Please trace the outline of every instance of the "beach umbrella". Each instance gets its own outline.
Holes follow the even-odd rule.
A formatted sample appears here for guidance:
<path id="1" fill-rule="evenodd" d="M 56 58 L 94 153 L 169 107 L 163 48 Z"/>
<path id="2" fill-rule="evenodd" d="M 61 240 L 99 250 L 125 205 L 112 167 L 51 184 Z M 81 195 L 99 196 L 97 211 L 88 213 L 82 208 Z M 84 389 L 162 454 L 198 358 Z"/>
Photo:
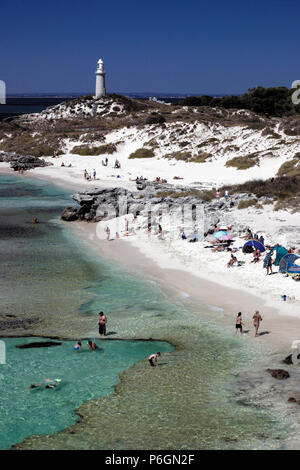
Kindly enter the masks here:
<path id="1" fill-rule="evenodd" d="M 227 234 L 222 236 L 218 239 L 222 241 L 232 240 L 233 237 L 230 235 Z"/>
<path id="2" fill-rule="evenodd" d="M 217 239 L 218 239 L 222 236 L 226 235 L 228 234 L 224 231 L 218 231 L 214 233 L 213 236 Z"/>
<path id="3" fill-rule="evenodd" d="M 254 239 L 246 242 L 243 247 L 243 252 L 247 252 L 247 248 L 245 247 L 252 247 L 254 249 L 259 249 L 261 253 L 266 251 L 266 249 L 262 243 L 255 239 Z"/>

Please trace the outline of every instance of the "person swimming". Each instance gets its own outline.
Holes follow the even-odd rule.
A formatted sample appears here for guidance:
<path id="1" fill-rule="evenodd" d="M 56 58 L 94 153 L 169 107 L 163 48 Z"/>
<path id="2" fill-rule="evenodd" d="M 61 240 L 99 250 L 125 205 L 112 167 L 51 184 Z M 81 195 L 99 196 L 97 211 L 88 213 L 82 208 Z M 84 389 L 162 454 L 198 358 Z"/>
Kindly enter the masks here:
<path id="1" fill-rule="evenodd" d="M 98 349 L 98 347 L 94 341 L 90 340 L 87 341 L 89 342 L 87 342 L 89 350 L 94 351 L 97 349 Z"/>
<path id="2" fill-rule="evenodd" d="M 45 388 L 50 389 L 50 388 L 54 388 L 60 384 L 61 380 L 59 379 L 55 379 L 53 380 L 49 378 L 45 378 L 41 383 L 37 384 L 32 384 L 26 388 L 26 390 L 35 389 L 42 387 L 44 384 L 45 386 Z"/>

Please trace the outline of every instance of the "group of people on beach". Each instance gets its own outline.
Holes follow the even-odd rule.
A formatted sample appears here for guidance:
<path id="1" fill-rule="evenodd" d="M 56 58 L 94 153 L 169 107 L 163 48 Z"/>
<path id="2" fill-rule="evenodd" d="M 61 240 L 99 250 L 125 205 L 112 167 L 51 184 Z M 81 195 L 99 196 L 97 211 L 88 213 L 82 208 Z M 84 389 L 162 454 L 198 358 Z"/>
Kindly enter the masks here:
<path id="1" fill-rule="evenodd" d="M 258 331 L 260 324 L 263 319 L 259 311 L 255 311 L 255 312 L 252 318 L 253 320 L 253 324 L 255 331 L 255 337 L 259 336 L 258 335 Z M 236 333 L 240 332 L 242 335 L 243 331 L 243 326 L 242 313 L 240 312 L 237 314 L 235 326 Z"/>

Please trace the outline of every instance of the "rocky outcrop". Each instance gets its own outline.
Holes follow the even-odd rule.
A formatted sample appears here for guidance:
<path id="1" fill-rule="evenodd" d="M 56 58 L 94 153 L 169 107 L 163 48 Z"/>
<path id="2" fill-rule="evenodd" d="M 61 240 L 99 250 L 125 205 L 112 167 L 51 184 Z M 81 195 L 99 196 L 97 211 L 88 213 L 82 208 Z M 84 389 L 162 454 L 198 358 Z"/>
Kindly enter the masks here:
<path id="1" fill-rule="evenodd" d="M 21 170 L 28 170 L 33 169 L 39 167 L 43 167 L 52 165 L 52 163 L 48 163 L 43 159 L 37 157 L 31 156 L 25 156 L 19 155 L 15 153 L 10 153 L 4 152 L 0 154 L 0 162 L 5 162 L 10 163 L 11 168 L 15 171 Z"/>
<path id="2" fill-rule="evenodd" d="M 201 198 L 202 192 L 195 188 L 180 186 L 173 186 L 169 184 L 143 182 L 145 186 L 143 190 L 132 191 L 122 188 L 107 188 L 105 189 L 97 188 L 75 194 L 71 197 L 78 203 L 79 207 L 66 207 L 62 214 L 61 218 L 66 221 L 85 220 L 83 221 L 97 222 L 106 219 L 111 219 L 129 213 L 147 216 L 151 203 L 151 212 L 159 214 L 162 209 L 167 207 L 169 211 L 176 211 L 184 206 L 189 208 L 198 207 L 203 207 L 204 213 L 204 235 L 212 234 L 217 226 L 224 218 L 224 214 L 237 206 L 240 201 L 249 198 L 249 195 L 242 194 L 238 195 L 236 194 L 232 195 L 231 200 L 227 203 L 223 200 L 215 200 L 207 201 Z M 240 230 L 244 230 L 248 227 L 236 227 Z"/>
<path id="3" fill-rule="evenodd" d="M 79 209 L 75 207 L 66 207 L 63 212 L 61 216 L 61 219 L 67 221 L 75 221 L 79 219 L 79 214 L 78 216 Z"/>
<path id="4" fill-rule="evenodd" d="M 267 372 L 269 372 L 273 378 L 280 380 L 286 379 L 290 377 L 289 372 L 282 369 L 267 369 Z"/>

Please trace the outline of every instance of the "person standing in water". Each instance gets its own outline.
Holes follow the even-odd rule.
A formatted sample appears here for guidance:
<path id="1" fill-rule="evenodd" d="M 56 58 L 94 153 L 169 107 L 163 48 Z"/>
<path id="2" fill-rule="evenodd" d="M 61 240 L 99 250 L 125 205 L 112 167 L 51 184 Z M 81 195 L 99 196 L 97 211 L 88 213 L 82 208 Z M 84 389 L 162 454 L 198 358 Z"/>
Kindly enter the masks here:
<path id="1" fill-rule="evenodd" d="M 236 327 L 236 332 L 237 334 L 239 330 L 242 335 L 242 328 L 243 324 L 242 319 L 242 314 L 240 311 L 237 315 L 236 320 L 236 324 L 235 329 Z"/>
<path id="2" fill-rule="evenodd" d="M 148 359 L 151 366 L 154 367 L 158 365 L 158 356 L 159 358 L 161 354 L 159 351 L 158 353 L 150 355 Z"/>
<path id="3" fill-rule="evenodd" d="M 106 336 L 106 330 L 107 318 L 105 314 L 101 311 L 99 314 L 98 324 L 99 326 L 99 334 L 102 335 Z"/>
<path id="4" fill-rule="evenodd" d="M 255 329 L 255 337 L 259 336 L 258 335 L 258 331 L 260 324 L 261 321 L 263 320 L 259 312 L 260 311 L 256 311 L 253 316 L 253 325 Z"/>

